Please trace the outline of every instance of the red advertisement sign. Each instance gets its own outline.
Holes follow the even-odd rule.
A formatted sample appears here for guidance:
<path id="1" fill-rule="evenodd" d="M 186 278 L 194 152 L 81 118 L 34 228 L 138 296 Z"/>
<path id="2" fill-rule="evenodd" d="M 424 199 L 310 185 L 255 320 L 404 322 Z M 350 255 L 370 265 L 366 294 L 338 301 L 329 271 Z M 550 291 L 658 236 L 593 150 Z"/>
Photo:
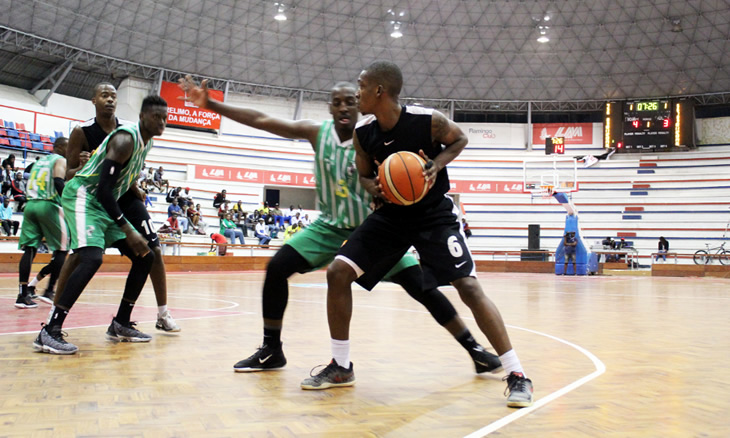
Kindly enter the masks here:
<path id="1" fill-rule="evenodd" d="M 168 125 L 185 126 L 216 130 L 220 129 L 221 118 L 219 114 L 205 109 L 201 109 L 191 103 L 180 100 L 185 94 L 176 83 L 166 82 L 162 81 L 160 94 L 168 103 Z M 209 90 L 210 97 L 223 102 L 223 92 L 218 90 Z"/>
<path id="2" fill-rule="evenodd" d="M 593 143 L 593 124 L 591 123 L 537 123 L 533 125 L 533 132 L 532 143 L 535 145 L 545 145 L 545 137 L 563 137 L 565 140 L 565 144 L 582 144 L 584 145 Z"/>
<path id="3" fill-rule="evenodd" d="M 451 180 L 451 192 L 458 193 L 473 193 L 496 194 L 522 193 L 523 181 L 493 181 L 475 180 L 471 181 L 467 180 Z"/>
<path id="4" fill-rule="evenodd" d="M 275 185 L 281 185 L 311 187 L 315 187 L 315 180 L 314 175 L 310 174 L 252 169 L 228 167 L 220 166 L 196 165 L 195 170 L 195 178 L 203 180 L 221 180 L 239 182 L 244 182 Z"/>
<path id="5" fill-rule="evenodd" d="M 315 187 L 316 182 L 313 174 L 309 174 L 279 171 L 273 171 L 209 165 L 195 165 L 195 178 L 202 180 L 216 180 L 254 183 L 268 185 L 278 185 L 308 187 Z M 474 193 L 497 194 L 522 193 L 523 181 L 496 181 L 474 180 L 451 180 L 450 191 L 456 193 Z"/>

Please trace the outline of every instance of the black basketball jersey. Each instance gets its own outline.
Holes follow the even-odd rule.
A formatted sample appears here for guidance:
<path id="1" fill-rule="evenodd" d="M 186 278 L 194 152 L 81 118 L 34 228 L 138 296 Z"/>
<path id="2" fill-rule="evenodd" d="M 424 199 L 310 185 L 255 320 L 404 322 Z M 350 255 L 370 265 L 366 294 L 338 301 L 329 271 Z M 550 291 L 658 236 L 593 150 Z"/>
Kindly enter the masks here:
<path id="1" fill-rule="evenodd" d="M 87 140 L 88 148 L 85 152 L 91 152 L 95 151 L 108 135 L 96 121 L 96 117 L 86 121 L 80 125 Z M 123 124 L 118 118 L 115 118 L 117 128 Z"/>
<path id="2" fill-rule="evenodd" d="M 381 130 L 376 118 L 372 115 L 366 117 L 357 123 L 355 130 L 361 148 L 372 157 L 381 163 L 391 154 L 401 151 L 409 151 L 418 154 L 421 149 L 428 157 L 434 158 L 444 149 L 443 145 L 434 142 L 431 137 L 431 124 L 433 109 L 414 106 L 403 106 L 398 122 L 390 131 L 385 132 Z M 399 209 L 428 206 L 441 201 L 450 188 L 447 170 L 443 168 L 438 173 L 435 184 L 421 201 L 411 206 L 392 206 Z"/>

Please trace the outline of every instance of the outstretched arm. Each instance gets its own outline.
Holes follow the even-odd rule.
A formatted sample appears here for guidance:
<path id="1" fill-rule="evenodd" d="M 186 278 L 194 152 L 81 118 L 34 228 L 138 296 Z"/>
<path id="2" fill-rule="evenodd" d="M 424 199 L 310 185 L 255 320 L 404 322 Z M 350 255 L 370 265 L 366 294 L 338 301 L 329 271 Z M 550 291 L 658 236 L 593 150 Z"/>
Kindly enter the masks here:
<path id="1" fill-rule="evenodd" d="M 207 86 L 207 80 L 202 81 L 200 86 L 196 85 L 188 74 L 185 79 L 180 79 L 179 84 L 186 94 L 185 100 L 193 103 L 199 107 L 208 109 L 245 125 L 287 138 L 308 140 L 314 147 L 321 124 L 310 120 L 295 121 L 276 118 L 252 109 L 236 107 L 209 98 Z"/>

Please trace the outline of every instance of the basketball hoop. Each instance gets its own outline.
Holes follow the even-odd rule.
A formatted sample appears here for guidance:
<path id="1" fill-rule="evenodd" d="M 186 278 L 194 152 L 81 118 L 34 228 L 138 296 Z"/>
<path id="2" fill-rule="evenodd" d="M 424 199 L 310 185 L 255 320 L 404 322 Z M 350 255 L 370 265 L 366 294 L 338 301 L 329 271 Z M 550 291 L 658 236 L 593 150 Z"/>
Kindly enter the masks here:
<path id="1" fill-rule="evenodd" d="M 552 197 L 554 193 L 554 186 L 552 185 L 540 185 L 540 189 L 539 193 L 542 198 L 544 199 L 548 199 Z"/>

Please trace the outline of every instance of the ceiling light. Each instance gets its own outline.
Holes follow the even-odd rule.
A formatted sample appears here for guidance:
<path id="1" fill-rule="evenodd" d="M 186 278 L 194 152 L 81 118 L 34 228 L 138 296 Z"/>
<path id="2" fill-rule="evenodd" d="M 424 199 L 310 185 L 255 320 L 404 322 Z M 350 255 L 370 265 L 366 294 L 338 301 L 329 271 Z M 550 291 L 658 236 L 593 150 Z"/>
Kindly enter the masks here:
<path id="1" fill-rule="evenodd" d="M 280 21 L 286 21 L 287 17 L 284 13 L 284 5 L 281 3 L 274 3 L 277 7 L 277 13 L 274 17 L 275 20 Z"/>
<path id="2" fill-rule="evenodd" d="M 537 41 L 541 43 L 546 43 L 550 41 L 548 37 L 545 35 L 541 35 L 541 36 L 537 38 Z"/>
<path id="3" fill-rule="evenodd" d="M 401 38 L 403 35 L 401 31 L 400 32 L 401 23 L 399 22 L 394 22 L 393 25 L 393 30 L 391 34 L 389 35 L 393 38 Z"/>
<path id="4" fill-rule="evenodd" d="M 683 30 L 680 19 L 676 19 L 672 20 L 672 27 L 671 31 L 674 32 L 682 32 Z"/>

